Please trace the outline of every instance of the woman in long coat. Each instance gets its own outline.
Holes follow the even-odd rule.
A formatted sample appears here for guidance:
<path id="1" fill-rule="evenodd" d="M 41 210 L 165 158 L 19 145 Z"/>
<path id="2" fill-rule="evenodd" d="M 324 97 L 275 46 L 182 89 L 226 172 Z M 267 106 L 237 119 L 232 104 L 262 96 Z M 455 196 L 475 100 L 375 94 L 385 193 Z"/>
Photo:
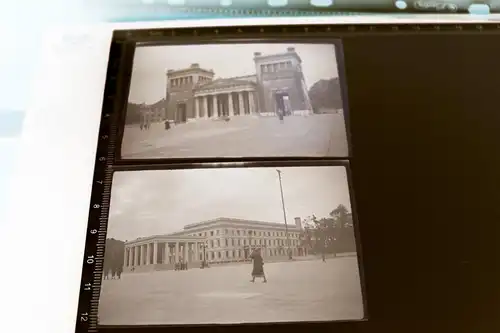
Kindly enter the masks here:
<path id="1" fill-rule="evenodd" d="M 266 283 L 267 281 L 264 271 L 263 267 L 264 265 L 263 259 L 261 253 L 261 249 L 259 248 L 254 251 L 250 257 L 253 261 L 252 279 L 251 282 L 255 282 L 255 278 L 257 277 L 261 277 L 265 280 L 262 282 Z"/>

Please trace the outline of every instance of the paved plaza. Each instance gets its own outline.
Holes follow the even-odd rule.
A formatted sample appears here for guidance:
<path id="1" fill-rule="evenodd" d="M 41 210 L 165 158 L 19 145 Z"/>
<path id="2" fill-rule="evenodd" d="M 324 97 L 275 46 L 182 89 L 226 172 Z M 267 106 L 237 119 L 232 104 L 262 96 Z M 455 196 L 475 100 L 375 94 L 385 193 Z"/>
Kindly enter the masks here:
<path id="1" fill-rule="evenodd" d="M 122 148 L 122 154 L 124 158 L 161 158 L 184 157 L 228 157 L 287 156 L 347 156 L 346 130 L 343 116 L 339 114 L 317 114 L 319 115 L 285 117 L 284 124 L 275 117 L 234 117 L 228 122 L 217 120 L 203 119 L 173 127 L 166 132 L 162 123 L 153 124 L 149 131 L 140 131 L 138 125 L 126 127 Z"/>
<path id="2" fill-rule="evenodd" d="M 264 265 L 268 279 L 268 284 L 258 280 L 254 283 L 250 282 L 251 264 L 244 264 L 213 267 L 206 269 L 193 268 L 186 271 L 160 271 L 149 273 L 136 273 L 124 274 L 121 280 L 104 280 L 99 309 L 100 325 L 144 325 L 265 322 L 294 321 L 319 321 L 359 319 L 363 317 L 362 297 L 356 256 L 328 259 L 325 263 L 319 260 L 268 263 Z"/>

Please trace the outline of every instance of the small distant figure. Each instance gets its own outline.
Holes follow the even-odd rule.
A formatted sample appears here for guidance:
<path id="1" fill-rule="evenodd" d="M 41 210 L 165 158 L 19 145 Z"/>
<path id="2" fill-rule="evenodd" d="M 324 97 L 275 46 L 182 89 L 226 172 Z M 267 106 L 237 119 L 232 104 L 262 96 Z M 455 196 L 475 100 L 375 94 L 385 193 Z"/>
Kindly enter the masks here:
<path id="1" fill-rule="evenodd" d="M 140 125 L 140 130 L 143 131 L 144 130 L 144 126 L 142 122 Z"/>
<path id="2" fill-rule="evenodd" d="M 121 266 L 119 267 L 118 268 L 116 272 L 117 276 L 117 279 L 121 279 L 121 276 L 123 268 Z"/>
<path id="3" fill-rule="evenodd" d="M 131 271 L 134 272 L 135 271 L 135 267 L 133 266 L 132 265 Z"/>
<path id="4" fill-rule="evenodd" d="M 113 268 L 111 272 L 112 278 L 110 279 L 115 279 L 116 274 L 116 270 L 114 269 Z"/>
<path id="5" fill-rule="evenodd" d="M 169 130 L 170 128 L 170 122 L 167 120 L 166 119 L 164 126 L 165 124 L 165 130 Z"/>
<path id="6" fill-rule="evenodd" d="M 267 283 L 267 280 L 265 275 L 263 266 L 264 266 L 263 258 L 262 257 L 260 248 L 259 248 L 254 251 L 250 257 L 253 261 L 252 279 L 250 282 L 254 283 L 256 277 L 262 277 L 263 279 L 263 283 Z"/>
<path id="7" fill-rule="evenodd" d="M 281 124 L 285 123 L 284 122 L 284 114 L 283 110 L 279 109 L 278 110 L 278 116 Z"/>

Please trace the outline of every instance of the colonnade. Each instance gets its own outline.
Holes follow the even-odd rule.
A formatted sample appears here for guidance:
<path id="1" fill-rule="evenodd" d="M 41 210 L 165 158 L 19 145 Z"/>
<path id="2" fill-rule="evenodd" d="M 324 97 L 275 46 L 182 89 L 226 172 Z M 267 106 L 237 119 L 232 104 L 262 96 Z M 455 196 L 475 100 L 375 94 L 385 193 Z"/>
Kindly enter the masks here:
<path id="1" fill-rule="evenodd" d="M 192 241 L 176 241 L 156 242 L 146 243 L 138 245 L 128 245 L 125 247 L 124 262 L 124 267 L 129 267 L 144 266 L 158 264 L 170 264 L 177 263 L 182 260 L 184 262 L 195 262 L 202 261 L 202 256 L 201 247 L 204 242 Z"/>
<path id="2" fill-rule="evenodd" d="M 218 93 L 199 96 L 195 96 L 195 118 L 216 118 L 223 113 L 223 109 L 227 104 L 227 115 L 231 117 L 237 115 L 253 114 L 257 112 L 256 107 L 256 98 L 255 91 L 240 91 L 238 92 Z M 208 110 L 212 110 L 209 116 Z M 209 103 L 209 95 L 211 97 Z"/>

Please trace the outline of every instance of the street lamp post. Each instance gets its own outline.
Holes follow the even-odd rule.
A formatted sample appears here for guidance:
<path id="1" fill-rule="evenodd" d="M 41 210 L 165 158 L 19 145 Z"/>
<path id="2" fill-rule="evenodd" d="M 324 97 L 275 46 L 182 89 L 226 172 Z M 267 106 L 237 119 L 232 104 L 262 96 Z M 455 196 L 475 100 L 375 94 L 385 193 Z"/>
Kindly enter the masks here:
<path id="1" fill-rule="evenodd" d="M 288 232 L 287 219 L 285 206 L 283 190 L 282 183 L 281 170 L 277 170 L 279 180 L 281 197 L 283 214 L 284 215 L 285 229 L 287 248 L 288 255 L 290 260 L 292 259 L 292 254 L 290 248 L 290 241 Z"/>

